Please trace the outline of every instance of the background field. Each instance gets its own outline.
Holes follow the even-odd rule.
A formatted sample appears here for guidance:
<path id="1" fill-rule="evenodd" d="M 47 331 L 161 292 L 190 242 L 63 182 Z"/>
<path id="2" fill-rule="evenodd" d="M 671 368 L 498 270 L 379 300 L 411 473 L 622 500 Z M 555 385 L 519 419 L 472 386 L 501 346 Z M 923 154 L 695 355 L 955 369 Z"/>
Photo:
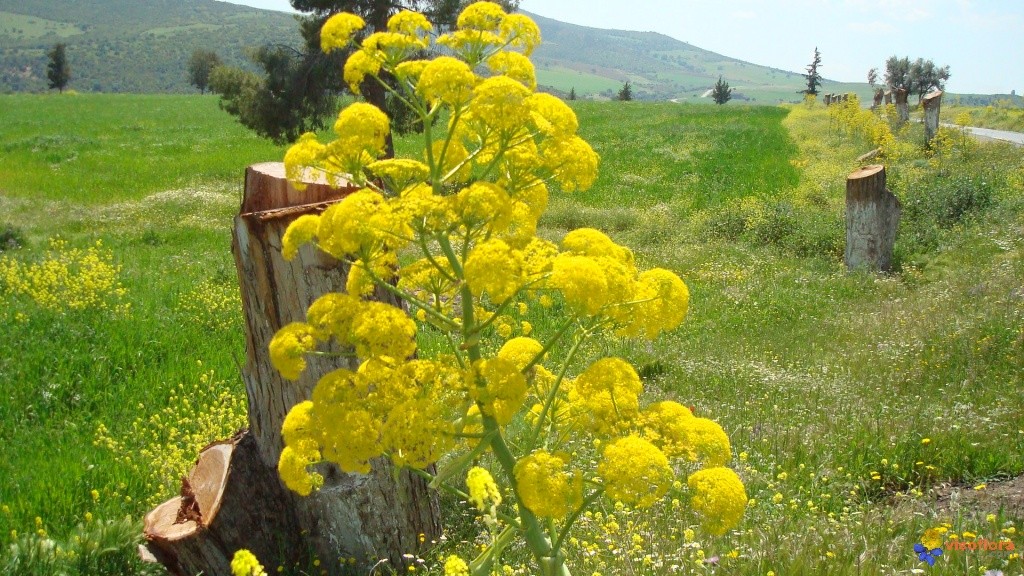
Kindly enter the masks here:
<path id="1" fill-rule="evenodd" d="M 602 174 L 592 191 L 573 195 L 555 193 L 539 233 L 555 240 L 572 227 L 594 226 L 634 249 L 642 267 L 667 266 L 686 280 L 692 293 L 690 316 L 681 328 L 649 345 L 610 338 L 584 355 L 621 354 L 638 366 L 648 390 L 645 400 L 675 398 L 726 427 L 752 502 L 740 529 L 718 538 L 701 533 L 679 489 L 653 510 L 638 512 L 609 503 L 583 521 L 572 549 L 579 574 L 903 574 L 923 566 L 911 549 L 926 528 L 944 526 L 949 536 L 1020 539 L 1021 501 L 1004 481 L 1024 471 L 1024 296 L 1020 289 L 1024 272 L 1024 164 L 1019 149 L 958 139 L 939 155 L 923 151 L 919 126 L 899 133 L 915 153 L 887 162 L 891 188 L 905 205 L 894 275 L 847 274 L 842 268 L 844 179 L 870 145 L 845 130 L 822 108 L 577 102 L 582 134 L 602 156 Z M 50 538 L 65 550 L 77 550 L 74 537 L 89 533 L 113 547 L 99 563 L 70 573 L 131 573 L 143 570 L 131 559 L 140 517 L 154 500 L 177 489 L 173 470 L 153 463 L 187 464 L 205 441 L 228 434 L 240 421 L 241 393 L 236 362 L 244 353 L 230 243 L 230 219 L 236 210 L 246 164 L 281 158 L 284 152 L 247 134 L 207 96 L 17 96 L 0 97 L 0 231 L 8 238 L 0 262 L 30 264 L 47 259 L 47 238 L 64 237 L 64 253 L 103 242 L 126 292 L 107 309 L 45 309 L 0 277 L 0 434 L 0 532 L 15 546 L 0 552 L 0 569 L 50 575 L 38 543 Z M 984 573 L 983 566 L 1021 574 L 1021 560 L 1003 552 L 948 553 L 930 572 L 948 574 Z M 474 524 L 457 502 L 445 501 L 450 542 L 442 551 L 469 551 Z M 513 550 L 510 569 L 526 574 Z M 439 570 L 432 555 L 423 569 Z M 542 311 L 530 318 L 543 327 Z"/>

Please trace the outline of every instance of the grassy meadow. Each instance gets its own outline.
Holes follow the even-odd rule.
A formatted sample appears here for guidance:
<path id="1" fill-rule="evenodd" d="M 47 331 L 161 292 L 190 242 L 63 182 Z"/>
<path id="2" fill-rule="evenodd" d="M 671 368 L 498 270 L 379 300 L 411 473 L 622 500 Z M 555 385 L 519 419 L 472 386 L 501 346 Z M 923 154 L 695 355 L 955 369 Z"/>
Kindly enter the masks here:
<path id="1" fill-rule="evenodd" d="M 576 101 L 581 134 L 602 157 L 601 176 L 586 193 L 554 193 L 538 234 L 555 240 L 574 227 L 596 227 L 633 249 L 642 268 L 669 267 L 689 284 L 692 308 L 683 326 L 651 343 L 609 339 L 592 344 L 580 363 L 602 354 L 620 354 L 635 365 L 646 383 L 647 401 L 674 398 L 725 427 L 751 502 L 741 526 L 719 538 L 702 532 L 680 486 L 648 511 L 606 502 L 583 519 L 569 546 L 575 574 L 723 574 L 751 576 L 809 574 L 1022 574 L 1024 502 L 1024 315 L 1024 161 L 1019 148 L 947 135 L 943 145 L 926 152 L 920 125 L 896 131 L 906 153 L 886 160 L 890 188 L 904 204 L 892 275 L 850 274 L 843 269 L 845 177 L 872 145 L 820 106 L 763 107 Z M 161 574 L 134 559 L 144 512 L 178 489 L 179 476 L 207 441 L 226 436 L 244 422 L 244 390 L 237 372 L 245 347 L 229 237 L 246 164 L 282 158 L 284 150 L 254 137 L 217 108 L 216 98 L 195 96 L 0 95 L 0 380 L 7 390 L 0 398 L 0 572 L 7 574 Z M 416 566 L 419 573 L 440 573 L 445 554 L 471 555 L 478 521 L 457 501 L 445 499 L 446 542 Z M 929 528 L 938 528 L 944 541 L 1011 540 L 1018 551 L 950 550 L 929 568 L 912 549 Z M 508 551 L 506 574 L 530 574 L 521 550 Z M 525 317 L 540 329 L 549 321 L 538 306 Z"/>

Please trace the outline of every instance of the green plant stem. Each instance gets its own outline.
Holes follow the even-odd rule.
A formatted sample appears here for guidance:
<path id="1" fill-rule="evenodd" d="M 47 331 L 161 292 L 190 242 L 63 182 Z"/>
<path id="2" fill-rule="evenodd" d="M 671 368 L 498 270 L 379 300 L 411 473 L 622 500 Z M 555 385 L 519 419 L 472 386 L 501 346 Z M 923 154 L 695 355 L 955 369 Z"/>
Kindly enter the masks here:
<path id="1" fill-rule="evenodd" d="M 554 553 L 558 555 L 565 540 L 568 535 L 572 526 L 582 513 L 604 493 L 603 488 L 594 491 L 584 499 L 579 508 L 566 518 L 563 527 L 555 541 L 553 547 Z"/>
<path id="2" fill-rule="evenodd" d="M 542 409 L 532 433 L 528 445 L 532 448 L 534 448 L 543 428 L 546 416 L 555 399 L 561 384 L 568 369 L 569 364 L 575 355 L 582 343 L 586 341 L 590 334 L 590 330 L 584 330 L 582 336 L 573 345 L 569 351 L 543 405 Z"/>

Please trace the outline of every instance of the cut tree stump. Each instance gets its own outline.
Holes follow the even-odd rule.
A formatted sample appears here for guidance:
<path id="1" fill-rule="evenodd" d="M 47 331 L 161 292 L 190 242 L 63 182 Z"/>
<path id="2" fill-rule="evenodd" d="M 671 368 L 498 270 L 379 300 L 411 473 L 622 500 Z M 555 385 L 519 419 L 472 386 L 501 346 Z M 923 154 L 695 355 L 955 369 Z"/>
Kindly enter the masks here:
<path id="1" fill-rule="evenodd" d="M 895 103 L 899 122 L 904 123 L 909 122 L 909 108 L 908 99 L 909 93 L 907 89 L 903 88 L 900 88 L 893 91 L 894 93 Z"/>
<path id="2" fill-rule="evenodd" d="M 900 202 L 886 187 L 885 167 L 881 165 L 867 165 L 850 174 L 847 179 L 846 202 L 846 237 L 845 262 L 848 270 L 860 269 L 888 272 L 892 266 L 892 253 L 901 212 Z"/>
<path id="3" fill-rule="evenodd" d="M 923 96 L 922 102 L 924 113 L 924 121 L 926 146 L 930 147 L 932 141 L 937 133 L 940 122 L 940 112 L 941 100 L 943 93 L 940 89 Z"/>
<path id="4" fill-rule="evenodd" d="M 343 473 L 334 465 L 322 464 L 316 469 L 324 478 L 323 487 L 304 498 L 286 489 L 277 474 L 277 462 L 283 446 L 281 427 L 290 407 L 309 398 L 320 376 L 340 367 L 355 368 L 354 360 L 344 366 L 339 358 L 308 357 L 306 369 L 297 381 L 287 381 L 270 365 L 268 345 L 276 331 L 290 322 L 305 320 L 307 307 L 324 293 L 344 291 L 348 266 L 307 244 L 290 263 L 281 256 L 282 237 L 289 223 L 303 214 L 319 213 L 355 189 L 351 187 L 336 188 L 308 173 L 306 190 L 298 191 L 286 180 L 281 162 L 252 165 L 246 170 L 245 191 L 239 215 L 235 217 L 232 249 L 239 277 L 246 331 L 246 361 L 242 374 L 248 398 L 249 428 L 228 442 L 213 444 L 202 452 L 179 497 L 160 505 L 146 516 L 145 534 L 150 552 L 174 574 L 230 574 L 229 562 L 236 549 L 249 548 L 266 567 L 299 565 L 308 569 L 315 557 L 326 574 L 341 574 L 344 567 L 338 560 L 355 559 L 357 569 L 367 570 L 379 559 L 385 559 L 402 573 L 405 554 L 416 554 L 422 549 L 421 538 L 427 543 L 441 535 L 438 498 L 422 479 L 404 470 L 397 474 L 384 458 L 374 461 L 369 475 Z M 401 306 L 388 292 L 379 289 L 374 298 Z"/>

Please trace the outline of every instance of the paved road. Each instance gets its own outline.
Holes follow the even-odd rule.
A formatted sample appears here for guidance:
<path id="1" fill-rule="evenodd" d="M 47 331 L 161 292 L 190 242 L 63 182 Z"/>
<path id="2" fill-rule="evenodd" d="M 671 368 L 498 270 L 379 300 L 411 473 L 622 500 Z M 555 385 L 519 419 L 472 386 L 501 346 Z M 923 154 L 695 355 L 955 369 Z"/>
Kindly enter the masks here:
<path id="1" fill-rule="evenodd" d="M 1006 131 L 974 127 L 964 127 L 974 135 L 983 138 L 987 138 L 1010 142 L 1020 146 L 1024 146 L 1024 133 Z M 958 128 L 959 126 L 952 124 L 943 123 L 944 126 Z"/>

